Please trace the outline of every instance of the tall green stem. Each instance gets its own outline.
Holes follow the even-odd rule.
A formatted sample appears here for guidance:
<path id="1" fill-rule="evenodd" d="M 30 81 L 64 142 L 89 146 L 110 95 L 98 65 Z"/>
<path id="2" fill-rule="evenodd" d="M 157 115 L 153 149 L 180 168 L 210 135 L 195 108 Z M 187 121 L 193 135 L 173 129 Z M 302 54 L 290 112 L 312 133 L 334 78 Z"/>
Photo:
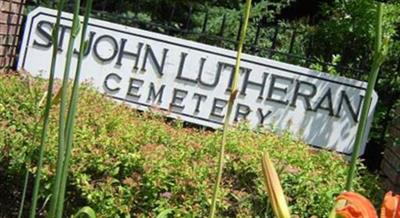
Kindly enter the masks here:
<path id="1" fill-rule="evenodd" d="M 370 74 L 369 74 L 367 90 L 363 105 L 359 124 L 354 145 L 354 149 L 352 155 L 350 167 L 345 188 L 348 192 L 352 190 L 352 183 L 356 173 L 357 169 L 357 161 L 359 154 L 361 146 L 362 140 L 364 137 L 368 116 L 369 111 L 373 92 L 377 79 L 380 68 L 384 60 L 385 55 L 382 51 L 382 28 L 383 4 L 379 3 L 377 8 L 376 31 L 376 35 L 374 51 L 374 58 Z"/>
<path id="2" fill-rule="evenodd" d="M 85 9 L 85 13 L 82 31 L 81 33 L 81 37 L 79 55 L 76 70 L 75 76 L 69 108 L 67 119 L 66 134 L 66 146 L 65 157 L 62 171 L 62 175 L 60 191 L 58 202 L 57 213 L 57 217 L 61 217 L 63 209 L 64 204 L 64 200 L 66 188 L 66 183 L 68 176 L 69 162 L 70 160 L 73 141 L 73 131 L 74 127 L 76 110 L 79 94 L 79 84 L 81 69 L 85 51 L 87 48 L 87 44 L 85 41 L 88 23 L 90 15 L 92 3 L 92 0 L 87 0 Z"/>
<path id="3" fill-rule="evenodd" d="M 19 211 L 18 216 L 18 218 L 22 218 L 22 217 L 24 206 L 26 194 L 28 183 L 30 173 L 29 172 L 29 168 L 27 167 L 25 174 L 24 181 L 24 185 L 22 195 Z"/>
<path id="4" fill-rule="evenodd" d="M 79 32 L 79 18 L 80 0 L 76 0 L 74 3 L 74 14 L 71 32 L 68 47 L 63 78 L 63 81 L 61 91 L 61 100 L 59 118 L 59 128 L 58 151 L 58 155 L 57 162 L 56 173 L 53 185 L 52 195 L 52 199 L 50 205 L 49 217 L 51 218 L 55 217 L 59 197 L 62 173 L 62 168 L 64 160 L 65 152 L 65 123 L 66 125 L 65 117 L 67 100 L 67 96 L 69 76 L 70 69 L 74 46 L 75 39 Z"/>
<path id="5" fill-rule="evenodd" d="M 34 218 L 36 215 L 36 210 L 41 177 L 41 170 L 43 165 L 44 149 L 47 138 L 47 134 L 49 123 L 52 96 L 54 84 L 54 80 L 56 63 L 57 58 L 59 29 L 61 17 L 62 9 L 64 8 L 65 0 L 59 0 L 57 8 L 58 8 L 56 21 L 54 27 L 53 26 L 52 39 L 53 43 L 52 58 L 50 70 L 49 81 L 47 93 L 46 102 L 45 108 L 43 116 L 44 117 L 43 121 L 43 125 L 41 133 L 39 156 L 33 190 L 31 207 L 30 212 L 30 218 Z"/>
<path id="6" fill-rule="evenodd" d="M 29 166 L 26 166 L 26 169 L 24 181 L 24 185 L 21 199 L 19 212 L 18 214 L 18 218 L 22 218 L 22 216 L 25 204 L 26 195 L 28 187 L 29 181 L 30 172 L 29 171 Z M 33 131 L 32 141 L 32 145 L 34 145 L 36 144 L 37 134 L 38 128 L 43 119 L 44 114 L 42 114 L 39 118 L 35 124 Z M 35 95 L 35 103 L 36 101 L 35 110 L 35 114 L 40 114 L 41 100 L 38 95 Z M 47 93 L 46 91 L 45 96 L 47 99 Z M 34 91 L 31 91 L 32 95 L 34 95 L 33 92 Z M 28 165 L 30 161 L 27 161 L 27 165 Z"/>
<path id="7" fill-rule="evenodd" d="M 24 210 L 25 204 L 26 195 L 28 187 L 29 181 L 30 172 L 29 171 L 29 166 L 28 166 L 30 161 L 27 161 L 27 164 L 25 174 L 23 190 L 21 198 L 20 206 L 18 214 L 18 218 L 21 218 Z M 40 124 L 44 115 L 43 113 L 41 117 L 40 115 L 40 118 L 35 124 L 33 131 L 32 142 L 31 144 L 34 145 L 36 144 L 37 131 Z M 34 94 L 36 103 L 35 106 L 35 115 L 40 113 L 40 108 L 41 104 L 40 102 L 41 100 L 37 94 L 35 95 L 33 90 L 30 90 L 30 92 L 33 97 Z M 44 97 L 47 97 L 47 92 L 45 94 L 46 96 Z M 29 86 L 29 89 L 31 89 L 31 86 Z"/>
<path id="8" fill-rule="evenodd" d="M 225 148 L 230 119 L 234 103 L 238 92 L 237 87 L 238 80 L 239 76 L 240 65 L 243 46 L 245 40 L 248 23 L 251 7 L 251 0 L 246 0 L 244 15 L 244 21 L 242 30 L 241 30 L 239 42 L 237 49 L 237 54 L 235 68 L 233 77 L 233 81 L 230 88 L 231 92 L 230 97 L 228 102 L 227 111 L 224 122 L 223 127 L 223 132 L 222 141 L 219 153 L 218 163 L 218 167 L 216 180 L 213 191 L 212 203 L 211 205 L 209 217 L 214 218 L 215 216 L 218 195 L 219 193 L 219 187 L 221 182 L 223 170 L 225 153 Z"/>

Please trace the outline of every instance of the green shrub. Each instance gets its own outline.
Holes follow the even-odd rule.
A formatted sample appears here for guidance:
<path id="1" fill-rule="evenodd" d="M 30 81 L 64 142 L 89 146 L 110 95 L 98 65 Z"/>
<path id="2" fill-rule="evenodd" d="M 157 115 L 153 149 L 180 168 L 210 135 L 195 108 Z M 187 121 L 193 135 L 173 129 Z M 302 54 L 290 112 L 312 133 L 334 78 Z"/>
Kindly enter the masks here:
<path id="1" fill-rule="evenodd" d="M 335 63 L 340 65 L 363 70 L 363 73 L 358 73 L 337 69 L 339 75 L 366 81 L 372 63 L 373 51 L 372 53 L 375 38 L 374 25 L 375 21 L 376 1 L 372 0 L 355 0 L 353 1 L 335 1 L 331 4 L 321 4 L 321 8 L 319 11 L 320 16 L 325 18 L 320 20 L 311 34 L 314 40 L 314 44 L 311 53 L 323 61 L 331 62 L 332 57 L 336 54 L 340 56 L 340 60 Z M 389 123 L 393 116 L 390 112 L 400 95 L 400 66 L 399 62 L 400 54 L 400 2 L 395 0 L 388 0 L 384 7 L 383 32 L 385 37 L 391 38 L 389 46 L 389 53 L 379 73 L 379 78 L 376 85 L 376 90 L 380 99 L 378 103 L 370 136 L 371 140 L 370 142 L 369 157 L 374 164 L 382 157 L 376 154 L 383 150 L 384 145 L 387 141 L 388 134 L 386 134 Z M 326 70 L 331 73 L 329 69 Z"/>
<path id="2" fill-rule="evenodd" d="M 172 209 L 175 217 L 203 217 L 207 216 L 213 185 L 219 144 L 221 140 L 221 132 L 183 126 L 181 121 L 170 121 L 155 113 L 139 113 L 122 104 L 118 104 L 89 88 L 82 88 L 75 132 L 75 141 L 66 198 L 66 212 L 72 214 L 87 205 L 94 209 L 99 217 L 122 217 L 129 214 L 133 217 L 153 217 L 167 209 Z M 224 196 L 219 216 L 228 217 L 263 217 L 271 212 L 267 205 L 267 198 L 262 182 L 260 159 L 263 150 L 269 151 L 279 173 L 293 213 L 301 217 L 308 217 L 312 216 L 325 217 L 331 208 L 335 196 L 343 189 L 347 167 L 346 163 L 340 156 L 330 152 L 312 149 L 286 132 L 278 134 L 262 130 L 251 131 L 243 123 L 230 131 L 227 147 L 226 165 L 221 192 Z M 38 143 L 32 144 L 33 137 L 39 130 L 34 131 L 38 116 L 35 108 L 44 92 L 46 84 L 41 80 L 34 80 L 29 83 L 17 76 L 0 76 L 0 165 L 7 177 L 21 178 L 27 166 L 34 173 Z M 53 175 L 56 157 L 57 123 L 55 106 L 50 126 L 49 143 L 44 164 L 43 187 L 40 192 L 42 206 L 51 192 L 50 182 Z M 378 205 L 382 194 L 376 177 L 369 174 L 364 169 L 355 181 L 355 189 L 370 198 Z M 15 187 L 15 183 L 23 183 L 23 180 L 6 181 L 0 180 L 0 187 Z"/>

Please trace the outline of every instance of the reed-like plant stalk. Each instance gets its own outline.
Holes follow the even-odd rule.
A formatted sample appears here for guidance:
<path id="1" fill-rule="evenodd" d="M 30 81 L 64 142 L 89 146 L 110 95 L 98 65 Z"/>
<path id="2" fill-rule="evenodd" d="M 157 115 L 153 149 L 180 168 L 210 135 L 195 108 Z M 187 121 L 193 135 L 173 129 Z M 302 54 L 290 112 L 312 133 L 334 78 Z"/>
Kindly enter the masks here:
<path id="1" fill-rule="evenodd" d="M 243 45 L 245 40 L 250 13 L 251 7 L 251 0 L 247 0 L 244 9 L 244 21 L 243 26 L 241 30 L 239 42 L 237 48 L 237 54 L 235 67 L 234 71 L 233 80 L 230 88 L 231 92 L 229 99 L 227 108 L 227 112 L 224 120 L 222 142 L 220 148 L 218 162 L 217 177 L 214 186 L 212 200 L 209 217 L 214 218 L 216 210 L 217 202 L 223 171 L 225 154 L 225 148 L 230 119 L 234 103 L 238 92 L 237 87 L 239 75 L 241 58 L 242 54 Z"/>
<path id="2" fill-rule="evenodd" d="M 64 204 L 64 199 L 66 188 L 66 184 L 68 176 L 69 163 L 70 161 L 73 142 L 73 133 L 76 113 L 79 94 L 79 84 L 81 69 L 85 51 L 87 48 L 87 41 L 85 41 L 88 24 L 91 11 L 92 4 L 92 0 L 87 0 L 86 2 L 84 20 L 82 29 L 81 34 L 81 39 L 80 44 L 79 53 L 75 75 L 73 87 L 70 102 L 67 118 L 66 127 L 66 147 L 64 161 L 62 171 L 61 183 L 57 209 L 57 217 L 61 218 Z"/>
<path id="3" fill-rule="evenodd" d="M 24 178 L 24 183 L 22 195 L 21 199 L 20 206 L 18 214 L 18 218 L 22 218 L 23 211 L 25 202 L 26 195 L 28 183 L 30 174 L 29 171 L 28 167 L 27 166 Z"/>
<path id="4" fill-rule="evenodd" d="M 30 173 L 29 168 L 30 160 L 28 160 L 26 164 L 26 169 L 24 179 L 24 183 L 23 190 L 21 198 L 20 206 L 18 214 L 18 218 L 22 218 L 24 208 L 25 204 L 26 195 L 28 188 Z M 35 95 L 33 90 L 32 90 L 30 84 L 29 86 L 31 96 L 35 96 L 35 115 L 40 114 L 40 109 L 43 103 L 47 97 L 47 93 L 46 91 L 41 99 L 37 94 Z M 32 140 L 31 144 L 34 145 L 36 144 L 37 132 L 38 128 L 40 124 L 44 118 L 44 114 L 42 114 L 36 122 L 32 133 Z"/>
<path id="5" fill-rule="evenodd" d="M 55 178 L 53 184 L 51 200 L 50 204 L 49 217 L 53 218 L 56 214 L 61 184 L 62 172 L 65 154 L 65 134 L 66 122 L 65 118 L 66 114 L 67 98 L 68 85 L 72 56 L 74 52 L 74 46 L 75 40 L 79 32 L 80 28 L 79 12 L 80 6 L 80 0 L 75 0 L 74 5 L 74 10 L 72 26 L 68 46 L 66 59 L 61 92 L 61 99 L 59 117 L 59 130 L 58 149 L 58 153 Z"/>
<path id="6" fill-rule="evenodd" d="M 352 191 L 352 185 L 357 169 L 357 160 L 360 152 L 361 144 L 365 134 L 365 129 L 367 124 L 368 116 L 369 111 L 371 103 L 373 91 L 375 86 L 380 68 L 384 61 L 387 53 L 387 44 L 382 45 L 382 30 L 383 8 L 383 3 L 379 3 L 377 7 L 376 30 L 376 36 L 374 50 L 374 56 L 372 65 L 368 80 L 367 90 L 363 105 L 360 119 L 358 127 L 351 160 L 350 167 L 348 173 L 345 189 L 347 191 Z"/>
<path id="7" fill-rule="evenodd" d="M 18 218 L 22 218 L 23 213 L 25 204 L 26 195 L 28 187 L 30 174 L 29 169 L 29 165 L 31 161 L 27 160 L 26 166 L 24 180 L 23 190 L 21 198 L 19 210 L 18 214 Z M 35 99 L 35 112 L 34 114 L 36 115 L 40 113 L 40 108 L 42 104 L 47 96 L 47 92 L 45 92 L 44 97 L 41 98 L 43 99 L 39 99 L 39 96 L 34 94 L 34 92 L 31 87 L 30 82 L 28 82 L 29 86 L 29 91 L 32 97 L 33 95 Z M 34 145 L 36 144 L 36 139 L 38 127 L 42 121 L 42 118 L 44 114 L 41 115 L 40 118 L 35 124 L 33 131 L 32 142 L 31 144 Z"/>
<path id="8" fill-rule="evenodd" d="M 50 111 L 52 103 L 52 96 L 54 84 L 54 80 L 56 65 L 58 49 L 58 40 L 60 23 L 62 10 L 65 4 L 65 0 L 59 0 L 57 7 L 57 17 L 52 32 L 52 40 L 53 44 L 52 55 L 52 59 L 50 68 L 49 81 L 46 100 L 46 103 L 43 115 L 43 126 L 41 131 L 41 135 L 39 152 L 39 156 L 35 178 L 33 191 L 31 205 L 30 214 L 30 218 L 34 218 L 36 215 L 36 210 L 38 198 L 38 194 L 40 185 L 41 177 L 41 171 L 43 164 L 45 145 L 47 138 L 47 133 L 49 124 L 50 116 Z"/>

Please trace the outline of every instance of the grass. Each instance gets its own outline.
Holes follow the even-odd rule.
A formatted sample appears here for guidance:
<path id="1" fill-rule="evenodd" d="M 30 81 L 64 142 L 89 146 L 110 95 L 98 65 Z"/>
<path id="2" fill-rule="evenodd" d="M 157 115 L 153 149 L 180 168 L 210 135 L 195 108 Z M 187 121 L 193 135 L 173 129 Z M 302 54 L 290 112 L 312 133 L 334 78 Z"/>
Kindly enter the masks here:
<path id="1" fill-rule="evenodd" d="M 99 217 L 117 217 L 129 214 L 133 217 L 153 217 L 167 209 L 172 209 L 175 217 L 203 217 L 207 216 L 211 200 L 217 161 L 222 132 L 191 127 L 178 120 L 174 121 L 167 119 L 155 112 L 140 113 L 122 104 L 118 104 L 84 85 L 81 90 L 75 128 L 75 142 L 72 153 L 65 207 L 67 215 L 75 214 L 82 206 L 89 206 L 94 209 Z M 269 132 L 262 130 L 251 131 L 244 123 L 231 129 L 228 134 L 226 147 L 225 166 L 220 194 L 224 199 L 220 202 L 217 217 L 262 217 L 273 212 L 267 206 L 267 199 L 262 180 L 260 158 L 264 149 L 269 152 L 281 178 L 283 188 L 293 214 L 302 217 L 318 216 L 326 217 L 332 207 L 334 198 L 344 187 L 348 168 L 346 162 L 338 155 L 330 152 L 315 150 L 286 133 Z M 40 129 L 35 131 L 35 125 L 40 116 L 36 111 L 35 106 L 46 90 L 46 83 L 42 80 L 2 75 L 0 79 L 0 147 L 0 188 L 5 194 L 0 199 L 0 217 L 16 215 L 26 167 L 34 174 L 39 143 L 32 145 L 32 139 L 36 134 L 40 134 Z M 39 193 L 39 209 L 43 207 L 51 192 L 51 184 L 55 171 L 54 167 L 57 157 L 58 107 L 53 107 L 51 114 L 48 142 L 42 175 L 43 186 Z M 360 173 L 354 179 L 354 189 L 369 198 L 378 206 L 383 195 L 376 177 L 370 174 L 359 164 Z M 40 210 L 40 214 L 46 214 L 45 210 Z"/>

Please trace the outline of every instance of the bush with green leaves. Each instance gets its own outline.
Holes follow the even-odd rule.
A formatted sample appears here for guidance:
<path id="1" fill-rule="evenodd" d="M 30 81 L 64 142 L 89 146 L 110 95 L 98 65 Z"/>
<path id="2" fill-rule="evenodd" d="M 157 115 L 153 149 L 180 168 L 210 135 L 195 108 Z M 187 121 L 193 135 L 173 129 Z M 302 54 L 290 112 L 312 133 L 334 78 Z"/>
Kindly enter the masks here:
<path id="1" fill-rule="evenodd" d="M 362 80 L 366 80 L 372 63 L 374 39 L 375 35 L 372 27 L 374 26 L 374 17 L 376 1 L 372 0 L 356 0 L 352 1 L 335 1 L 331 4 L 322 4 L 320 14 L 323 18 L 317 24 L 311 34 L 314 44 L 312 52 L 313 55 L 324 61 L 331 62 L 332 57 L 340 55 L 340 59 L 337 64 L 354 68 L 360 69 L 364 72 L 358 74 L 350 71 L 337 70 L 339 75 Z M 386 131 L 390 121 L 393 117 L 390 112 L 400 97 L 400 33 L 399 29 L 400 25 L 400 2 L 396 0 L 390 0 L 385 5 L 385 13 L 383 18 L 384 32 L 386 38 L 390 38 L 389 47 L 389 53 L 381 69 L 376 87 L 380 100 L 375 115 L 371 136 L 372 142 L 370 142 L 372 149 L 375 149 L 370 156 L 374 155 L 378 156 L 386 141 L 387 137 Z M 376 162 L 379 157 L 371 158 L 374 165 L 379 166 Z"/>
<path id="2" fill-rule="evenodd" d="M 221 139 L 221 132 L 191 127 L 179 120 L 173 121 L 165 118 L 157 112 L 140 113 L 123 104 L 112 101 L 88 87 L 82 87 L 75 131 L 75 142 L 70 170 L 65 207 L 67 214 L 73 214 L 84 206 L 89 206 L 95 210 L 99 217 L 114 217 L 130 215 L 132 217 L 153 217 L 170 208 L 175 217 L 207 217 L 214 180 L 219 143 Z M 317 216 L 325 217 L 331 209 L 334 198 L 343 188 L 347 170 L 347 162 L 340 156 L 331 152 L 313 149 L 287 133 L 272 132 L 261 129 L 252 131 L 243 123 L 230 130 L 228 137 L 226 163 L 222 184 L 223 202 L 220 202 L 219 216 L 228 217 L 254 217 L 272 214 L 262 181 L 260 158 L 264 149 L 270 153 L 277 168 L 293 214 L 303 217 Z M 40 129 L 34 129 L 39 117 L 37 107 L 44 93 L 46 85 L 44 81 L 35 79 L 24 79 L 18 76 L 0 76 L 0 168 L 1 176 L 0 185 L 1 189 L 21 190 L 23 175 L 27 167 L 34 174 L 38 145 L 33 139 Z M 44 205 L 51 192 L 50 185 L 55 172 L 57 129 L 57 110 L 55 106 L 52 113 L 49 136 L 49 145 L 46 151 L 40 196 L 39 209 Z M 369 198 L 378 205 L 382 194 L 377 178 L 369 174 L 360 163 L 361 170 L 355 181 L 355 189 Z M 5 201 L 18 202 L 20 196 L 17 194 L 0 199 L 0 205 L 7 205 Z M 13 213 L 13 207 L 9 206 L 6 211 L 0 207 L 0 216 L 8 216 Z"/>

